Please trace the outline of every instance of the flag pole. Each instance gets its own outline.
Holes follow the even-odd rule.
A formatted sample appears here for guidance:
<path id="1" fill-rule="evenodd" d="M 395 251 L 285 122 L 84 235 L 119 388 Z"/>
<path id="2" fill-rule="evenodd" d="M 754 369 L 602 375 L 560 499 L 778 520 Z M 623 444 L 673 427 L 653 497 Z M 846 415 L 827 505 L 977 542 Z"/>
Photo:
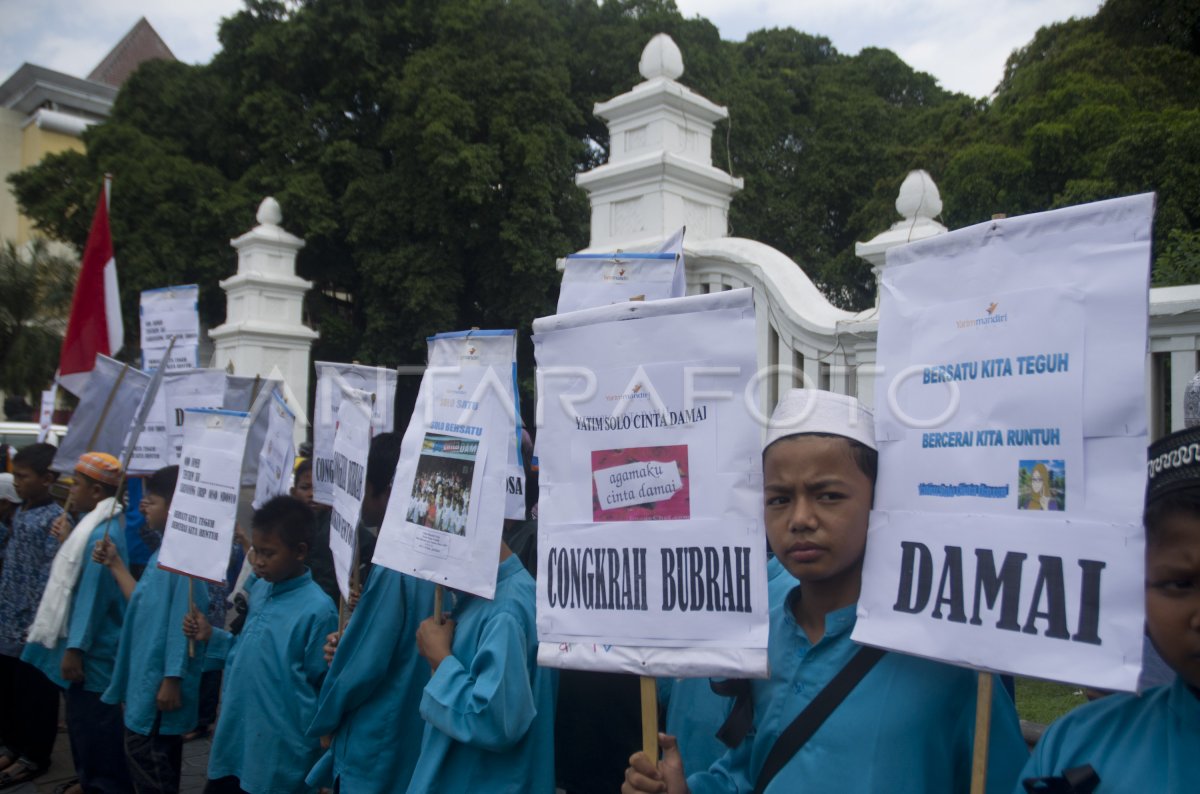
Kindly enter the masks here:
<path id="1" fill-rule="evenodd" d="M 90 452 L 96 443 L 101 429 L 106 420 L 116 394 L 129 368 L 129 364 L 125 362 L 104 403 L 100 416 L 90 436 L 85 453 Z M 73 498 L 69 493 L 64 505 L 64 515 L 68 516 L 67 520 L 70 521 L 69 515 L 73 504 Z"/>

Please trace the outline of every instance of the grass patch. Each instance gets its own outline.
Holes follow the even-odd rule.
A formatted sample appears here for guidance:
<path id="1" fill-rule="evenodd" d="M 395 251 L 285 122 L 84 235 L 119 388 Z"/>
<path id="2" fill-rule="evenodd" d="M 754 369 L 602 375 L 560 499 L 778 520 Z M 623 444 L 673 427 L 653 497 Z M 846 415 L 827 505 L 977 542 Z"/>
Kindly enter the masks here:
<path id="1" fill-rule="evenodd" d="M 1020 718 L 1029 721 L 1048 725 L 1064 714 L 1087 701 L 1081 687 L 1018 677 L 1016 681 L 1016 706 Z"/>

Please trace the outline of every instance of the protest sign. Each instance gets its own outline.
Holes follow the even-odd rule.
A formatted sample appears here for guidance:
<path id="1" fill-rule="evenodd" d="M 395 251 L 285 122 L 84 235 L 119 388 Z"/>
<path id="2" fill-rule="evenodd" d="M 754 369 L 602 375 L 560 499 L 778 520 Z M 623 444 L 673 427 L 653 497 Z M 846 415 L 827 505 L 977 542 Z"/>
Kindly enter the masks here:
<path id="1" fill-rule="evenodd" d="M 295 454 L 293 436 L 295 417 L 277 388 L 272 388 L 269 404 L 266 408 L 267 428 L 258 456 L 257 476 L 252 506 L 257 510 L 270 499 L 287 492 Z"/>
<path id="2" fill-rule="evenodd" d="M 183 448 L 178 479 L 160 549 L 158 563 L 161 568 L 218 583 L 224 582 L 230 558 L 240 485 L 240 471 L 247 429 L 247 413 L 220 409 L 185 409 Z"/>
<path id="3" fill-rule="evenodd" d="M 534 320 L 535 352 L 538 364 L 540 484 L 537 605 L 541 665 L 676 676 L 766 676 L 767 623 L 766 552 L 761 503 L 761 428 L 754 418 L 755 316 L 751 291 L 741 290 L 648 303 L 629 303 Z"/>
<path id="4" fill-rule="evenodd" d="M 268 407 L 273 391 L 283 385 L 282 379 L 267 379 L 260 376 L 249 377 L 229 374 L 226 378 L 226 389 L 222 407 L 231 410 L 247 410 L 250 414 L 250 426 L 247 437 L 246 452 L 242 470 L 242 487 L 255 488 L 259 474 L 258 467 L 259 457 L 266 439 L 269 424 Z"/>
<path id="5" fill-rule="evenodd" d="M 80 401 L 69 422 L 66 435 L 60 442 L 51 468 L 62 473 L 72 471 L 80 456 L 89 451 L 105 452 L 119 458 L 122 454 L 126 435 L 151 377 L 133 367 L 99 354 L 95 361 L 95 366 L 80 396 Z"/>
<path id="6" fill-rule="evenodd" d="M 39 415 L 39 431 L 37 437 L 37 443 L 45 443 L 51 428 L 56 399 L 56 391 L 52 389 L 41 391 Z"/>
<path id="7" fill-rule="evenodd" d="M 314 501 L 331 506 L 334 495 L 332 478 L 334 473 L 332 449 L 336 427 L 337 412 L 342 398 L 344 387 L 374 395 L 371 429 L 376 434 L 393 431 L 397 370 L 353 364 L 315 362 L 317 381 L 313 425 L 313 479 Z"/>
<path id="8" fill-rule="evenodd" d="M 657 252 L 641 253 L 596 253 L 568 255 L 565 259 L 557 310 L 558 314 L 624 302 L 639 296 L 648 301 L 684 296 L 686 288 L 682 246 L 684 231 L 681 227 Z"/>
<path id="9" fill-rule="evenodd" d="M 158 369 L 170 342 L 174 338 L 175 344 L 165 370 L 173 371 L 198 367 L 199 324 L 198 305 L 199 289 L 197 285 L 185 285 L 142 291 L 140 304 L 141 344 L 143 369 L 149 371 Z"/>
<path id="10" fill-rule="evenodd" d="M 369 396 L 362 392 L 355 394 L 344 394 L 338 409 L 338 418 L 333 447 L 333 478 L 334 499 L 331 508 L 329 540 L 337 582 L 344 599 L 349 600 L 351 573 L 356 561 L 357 530 L 364 494 L 366 470 L 371 438 L 371 413 Z"/>
<path id="11" fill-rule="evenodd" d="M 423 377 L 414 413 L 404 436 L 388 507 L 375 551 L 374 563 L 487 598 L 494 596 L 501 537 L 508 499 L 506 481 L 512 470 L 508 453 L 515 442 L 516 421 L 512 388 L 515 331 L 458 331 L 429 338 L 429 365 Z"/>
<path id="12" fill-rule="evenodd" d="M 223 369 L 196 369 L 167 373 L 162 390 L 164 394 L 163 413 L 166 458 L 159 466 L 180 464 L 184 439 L 185 412 L 190 409 L 219 409 L 224 407 L 227 375 Z M 240 472 L 240 458 L 238 466 Z"/>
<path id="13" fill-rule="evenodd" d="M 1153 196 L 1142 195 L 983 224 L 889 251 L 881 289 L 876 418 L 880 465 L 854 640 L 959 664 L 1110 689 L 1135 689 L 1140 664 L 1143 620 L 1142 527 L 1147 431 L 1144 393 L 1148 312 L 1148 269 Z"/>

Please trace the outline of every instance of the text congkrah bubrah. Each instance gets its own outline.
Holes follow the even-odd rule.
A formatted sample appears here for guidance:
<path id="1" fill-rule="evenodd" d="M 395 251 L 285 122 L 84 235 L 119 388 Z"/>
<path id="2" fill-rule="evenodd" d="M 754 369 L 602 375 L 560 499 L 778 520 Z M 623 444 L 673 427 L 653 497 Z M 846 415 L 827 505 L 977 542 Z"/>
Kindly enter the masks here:
<path id="1" fill-rule="evenodd" d="M 881 463 L 855 640 L 978 667 L 1118 689 L 1134 689 L 1140 664 L 1142 613 L 1142 537 L 1140 521 L 1145 479 L 1146 417 L 1144 387 L 1151 196 L 1138 196 L 983 224 L 891 251 L 882 284 L 875 413 Z"/>
<path id="2" fill-rule="evenodd" d="M 535 351 L 538 363 L 540 430 L 538 448 L 540 470 L 538 600 L 539 662 L 553 666 L 616 670 L 655 675 L 764 675 L 767 634 L 765 543 L 761 520 L 759 445 L 761 433 L 743 395 L 754 374 L 754 311 L 749 289 L 712 295 L 597 308 L 535 320 Z"/>

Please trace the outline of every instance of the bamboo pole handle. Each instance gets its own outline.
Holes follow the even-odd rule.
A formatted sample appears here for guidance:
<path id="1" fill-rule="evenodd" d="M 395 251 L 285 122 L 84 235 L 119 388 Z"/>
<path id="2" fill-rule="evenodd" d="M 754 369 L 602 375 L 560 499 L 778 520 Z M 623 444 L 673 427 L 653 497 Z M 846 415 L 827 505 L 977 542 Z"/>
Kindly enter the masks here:
<path id="1" fill-rule="evenodd" d="M 989 672 L 979 671 L 977 675 L 977 698 L 972 771 L 971 794 L 986 794 L 987 778 L 993 685 L 993 677 Z"/>
<path id="2" fill-rule="evenodd" d="M 194 579 L 188 575 L 188 610 L 189 614 L 195 612 L 194 595 Z M 188 643 L 188 654 L 189 658 L 195 658 L 195 642 L 193 638 L 189 638 Z"/>
<path id="3" fill-rule="evenodd" d="M 643 752 L 653 763 L 657 763 L 659 753 L 658 740 L 658 722 L 656 680 L 652 677 L 641 676 L 640 681 Z"/>
<path id="4" fill-rule="evenodd" d="M 445 621 L 443 613 L 444 595 L 444 586 L 436 583 L 434 595 L 434 616 L 438 624 L 444 624 Z"/>

